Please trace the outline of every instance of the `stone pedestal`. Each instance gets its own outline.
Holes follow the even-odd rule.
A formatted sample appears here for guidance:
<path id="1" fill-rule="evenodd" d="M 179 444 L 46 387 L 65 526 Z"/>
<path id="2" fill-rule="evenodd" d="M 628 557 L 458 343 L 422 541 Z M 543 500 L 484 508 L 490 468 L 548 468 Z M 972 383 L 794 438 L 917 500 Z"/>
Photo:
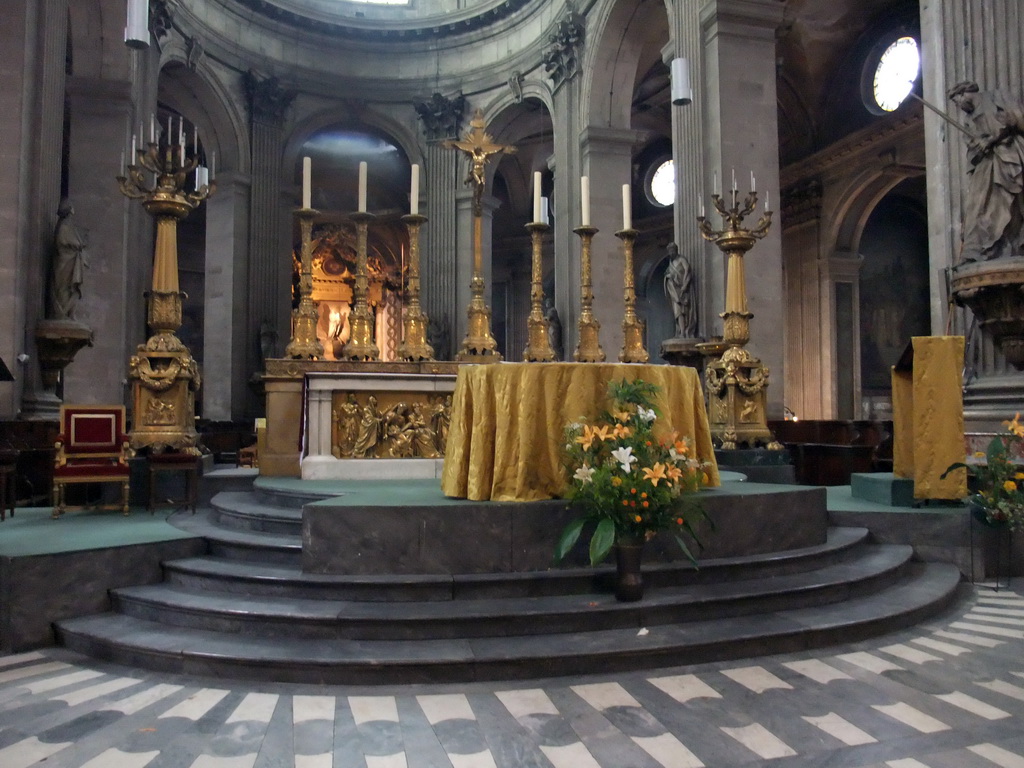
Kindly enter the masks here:
<path id="1" fill-rule="evenodd" d="M 64 367 L 70 364 L 77 352 L 84 347 L 93 345 L 93 332 L 91 328 L 72 319 L 51 319 L 40 321 L 36 327 L 35 338 L 39 359 L 42 387 L 34 396 L 24 398 L 23 418 L 45 420 L 57 420 L 62 399 L 55 393 Z"/>

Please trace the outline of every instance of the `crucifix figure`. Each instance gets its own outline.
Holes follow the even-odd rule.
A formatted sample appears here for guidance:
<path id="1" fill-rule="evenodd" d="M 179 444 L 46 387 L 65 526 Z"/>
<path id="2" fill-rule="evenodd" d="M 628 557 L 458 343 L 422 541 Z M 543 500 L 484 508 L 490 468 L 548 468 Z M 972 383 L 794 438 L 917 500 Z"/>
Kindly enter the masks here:
<path id="1" fill-rule="evenodd" d="M 477 109 L 470 123 L 471 129 L 462 140 L 449 140 L 443 143 L 445 147 L 456 149 L 467 154 L 470 162 L 470 170 L 465 183 L 473 187 L 474 256 L 471 289 L 472 296 L 468 312 L 467 335 L 460 348 L 458 359 L 479 362 L 501 361 L 502 357 L 497 351 L 497 344 L 490 330 L 491 311 L 484 301 L 484 282 L 482 276 L 482 202 L 486 178 L 486 164 L 492 156 L 499 154 L 511 154 L 517 150 L 514 146 L 497 144 L 486 131 L 482 112 Z"/>

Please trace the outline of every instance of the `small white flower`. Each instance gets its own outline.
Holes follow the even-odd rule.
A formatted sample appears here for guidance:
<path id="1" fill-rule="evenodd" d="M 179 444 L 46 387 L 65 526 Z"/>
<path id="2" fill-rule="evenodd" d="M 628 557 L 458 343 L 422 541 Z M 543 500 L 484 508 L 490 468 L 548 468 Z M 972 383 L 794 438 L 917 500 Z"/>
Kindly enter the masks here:
<path id="1" fill-rule="evenodd" d="M 656 415 L 653 409 L 646 409 L 642 407 L 638 407 L 637 413 L 640 419 L 646 422 L 650 422 L 655 421 Z"/>
<path id="2" fill-rule="evenodd" d="M 677 452 L 675 448 L 671 447 L 669 451 L 670 458 L 674 461 L 678 462 L 678 461 L 686 459 L 686 455 L 681 453 Z"/>
<path id="3" fill-rule="evenodd" d="M 621 447 L 611 452 L 611 456 L 617 461 L 619 462 L 623 472 L 628 474 L 631 470 L 631 464 L 638 460 L 632 456 L 632 446 L 628 447 Z"/>
<path id="4" fill-rule="evenodd" d="M 573 477 L 585 484 L 592 482 L 592 477 L 595 471 L 593 468 L 589 468 L 585 463 L 583 466 L 577 469 Z"/>

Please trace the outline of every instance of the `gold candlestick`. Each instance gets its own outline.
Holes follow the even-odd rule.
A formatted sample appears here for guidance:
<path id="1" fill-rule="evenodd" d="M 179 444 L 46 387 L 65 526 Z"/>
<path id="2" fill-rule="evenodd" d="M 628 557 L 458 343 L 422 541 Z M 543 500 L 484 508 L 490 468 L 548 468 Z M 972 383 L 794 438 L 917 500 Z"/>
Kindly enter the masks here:
<path id="1" fill-rule="evenodd" d="M 171 144 L 169 135 L 165 143 L 151 142 L 136 152 L 124 175 L 116 176 L 121 193 L 132 199 L 141 199 L 143 207 L 157 222 L 151 290 L 147 294 L 147 322 L 154 334 L 130 357 L 128 375 L 133 387 L 133 425 L 129 438 L 131 450 L 151 449 L 156 452 L 169 450 L 198 455 L 194 394 L 201 385 L 199 366 L 175 333 L 182 323 L 182 293 L 179 288 L 176 232 L 178 221 L 184 218 L 217 188 L 213 179 L 193 191 L 185 191 L 186 180 L 199 165 L 198 156 L 187 157 L 184 143 Z M 150 186 L 148 176 L 155 174 L 155 182 Z"/>
<path id="2" fill-rule="evenodd" d="M 528 318 L 528 342 L 523 354 L 523 360 L 527 362 L 550 362 L 555 360 L 555 354 L 550 343 L 548 323 L 543 314 L 543 298 L 542 243 L 544 234 L 549 230 L 549 225 L 541 222 L 532 222 L 525 225 L 531 234 L 532 251 L 531 308 Z"/>
<path id="3" fill-rule="evenodd" d="M 420 228 L 428 218 L 417 214 L 409 214 L 402 217 L 402 221 L 406 224 L 409 235 L 410 251 L 409 269 L 406 292 L 405 316 L 403 326 L 403 338 L 397 353 L 398 359 L 413 362 L 434 360 L 434 351 L 427 339 L 428 316 L 422 311 L 420 303 L 419 246 Z"/>
<path id="4" fill-rule="evenodd" d="M 371 361 L 379 359 L 379 350 L 373 338 L 373 317 L 368 303 L 369 285 L 367 262 L 367 238 L 368 224 L 375 216 L 365 212 L 351 213 L 351 219 L 355 222 L 357 233 L 357 255 L 356 272 L 353 291 L 353 306 L 349 315 L 350 337 L 342 351 L 341 358 L 350 361 Z"/>
<path id="5" fill-rule="evenodd" d="M 643 343 L 643 324 L 636 314 L 635 308 L 636 300 L 633 263 L 633 245 L 638 232 L 632 228 L 616 231 L 615 236 L 621 240 L 624 259 L 624 300 L 625 310 L 623 324 L 623 345 L 618 359 L 625 363 L 646 363 L 650 359 Z"/>
<path id="6" fill-rule="evenodd" d="M 292 313 L 292 337 L 285 351 L 285 357 L 295 359 L 317 359 L 323 356 L 324 349 L 317 336 L 316 329 L 319 317 L 317 304 L 312 300 L 312 257 L 311 234 L 313 219 L 319 212 L 308 207 L 295 210 L 295 215 L 299 220 L 301 235 L 301 265 L 299 289 L 300 295 L 299 305 Z"/>
<path id="7" fill-rule="evenodd" d="M 600 323 L 594 318 L 592 309 L 594 296 L 592 290 L 591 257 L 592 238 L 600 230 L 589 225 L 577 227 L 574 231 L 581 239 L 581 310 L 578 326 L 578 344 L 574 353 L 574 359 L 579 362 L 605 362 L 606 356 L 599 341 Z"/>
<path id="8" fill-rule="evenodd" d="M 468 310 L 467 334 L 456 357 L 460 361 L 484 363 L 502 361 L 502 356 L 497 351 L 497 342 L 492 336 L 490 327 L 491 311 L 484 298 L 485 285 L 482 275 L 482 200 L 485 184 L 486 164 L 495 154 L 511 154 L 517 150 L 514 146 L 496 144 L 493 139 L 485 130 L 486 124 L 481 110 L 477 109 L 470 123 L 471 131 L 460 141 L 448 140 L 442 145 L 466 153 L 470 162 L 470 171 L 465 182 L 473 188 L 474 260 L 472 278 L 470 284 L 472 297 Z"/>
<path id="9" fill-rule="evenodd" d="M 763 445 L 772 450 L 783 449 L 766 425 L 766 394 L 770 371 L 745 348 L 750 339 L 749 321 L 754 317 L 748 310 L 745 286 L 744 256 L 770 229 L 772 212 L 766 210 L 752 229 L 742 228 L 743 219 L 754 210 L 757 200 L 756 192 L 750 191 L 740 208 L 737 191 L 732 189 L 732 206 L 727 208 L 720 195 L 712 195 L 713 205 L 723 219 L 723 230 L 714 230 L 703 216 L 697 218 L 700 233 L 705 239 L 715 243 L 728 257 L 725 310 L 721 315 L 724 322 L 723 342 L 727 346 L 720 359 L 707 366 L 705 375 L 709 401 L 709 420 L 713 441 L 723 449 L 735 449 L 741 445 L 752 446 Z"/>

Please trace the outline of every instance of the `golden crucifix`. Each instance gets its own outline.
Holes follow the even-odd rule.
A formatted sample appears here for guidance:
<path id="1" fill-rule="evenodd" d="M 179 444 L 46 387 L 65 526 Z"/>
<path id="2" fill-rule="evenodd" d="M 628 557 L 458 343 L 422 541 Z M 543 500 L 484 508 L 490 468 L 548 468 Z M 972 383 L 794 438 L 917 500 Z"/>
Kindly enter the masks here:
<path id="1" fill-rule="evenodd" d="M 471 129 L 461 141 L 449 140 L 443 143 L 445 147 L 457 149 L 467 154 L 470 162 L 470 171 L 465 183 L 473 186 L 473 214 L 474 232 L 473 275 L 471 281 L 471 301 L 468 310 L 467 334 L 461 346 L 457 357 L 458 361 L 496 362 L 502 359 L 490 329 L 491 311 L 484 299 L 484 281 L 482 275 L 482 202 L 486 177 L 485 170 L 488 160 L 495 154 L 511 154 L 517 150 L 514 146 L 497 144 L 485 130 L 485 123 L 482 112 L 477 109 L 470 123 Z"/>

